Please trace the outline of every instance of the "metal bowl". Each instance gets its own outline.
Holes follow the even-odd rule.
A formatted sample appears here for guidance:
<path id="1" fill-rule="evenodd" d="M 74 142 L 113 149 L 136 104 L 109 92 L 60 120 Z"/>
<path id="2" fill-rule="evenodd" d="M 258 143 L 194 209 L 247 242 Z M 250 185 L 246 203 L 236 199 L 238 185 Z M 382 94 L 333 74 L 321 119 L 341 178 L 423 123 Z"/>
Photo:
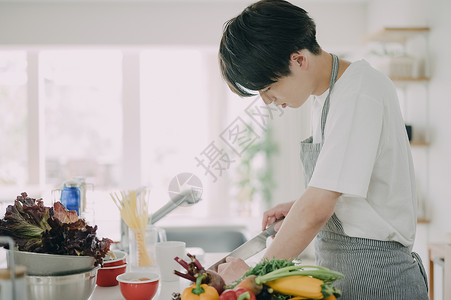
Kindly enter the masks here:
<path id="1" fill-rule="evenodd" d="M 90 298 L 94 291 L 96 285 L 97 267 L 87 271 L 70 275 L 54 276 L 32 276 L 26 275 L 28 290 L 28 300 L 59 300 L 63 299 L 80 300 L 86 300 Z"/>
<path id="2" fill-rule="evenodd" d="M 95 258 L 90 256 L 59 255 L 38 253 L 14 250 L 14 260 L 17 265 L 21 265 L 26 266 L 28 275 L 39 276 L 46 276 L 65 275 L 83 272 L 94 268 Z M 10 255 L 11 251 L 8 251 L 7 254 Z"/>

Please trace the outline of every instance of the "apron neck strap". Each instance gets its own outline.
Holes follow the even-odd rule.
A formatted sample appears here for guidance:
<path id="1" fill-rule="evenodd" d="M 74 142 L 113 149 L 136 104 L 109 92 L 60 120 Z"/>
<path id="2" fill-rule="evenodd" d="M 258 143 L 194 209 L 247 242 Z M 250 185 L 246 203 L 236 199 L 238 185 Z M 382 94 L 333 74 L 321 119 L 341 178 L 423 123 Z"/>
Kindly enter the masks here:
<path id="1" fill-rule="evenodd" d="M 331 77 L 330 82 L 329 91 L 324 104 L 323 106 L 321 118 L 321 134 L 322 138 L 321 143 L 324 143 L 324 135 L 325 125 L 329 109 L 330 103 L 330 96 L 335 83 L 337 78 L 339 66 L 339 61 L 338 57 L 334 54 L 331 54 L 333 59 L 332 67 L 331 72 Z"/>

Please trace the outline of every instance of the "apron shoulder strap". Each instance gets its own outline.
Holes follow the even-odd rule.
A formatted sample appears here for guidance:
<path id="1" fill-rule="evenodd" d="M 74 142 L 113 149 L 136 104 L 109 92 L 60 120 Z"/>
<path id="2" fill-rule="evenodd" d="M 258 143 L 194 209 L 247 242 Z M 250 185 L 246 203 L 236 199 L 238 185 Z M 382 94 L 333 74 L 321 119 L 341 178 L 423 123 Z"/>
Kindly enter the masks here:
<path id="1" fill-rule="evenodd" d="M 331 74 L 330 84 L 329 91 L 324 104 L 323 106 L 321 118 L 321 134 L 322 138 L 321 140 L 321 144 L 324 143 L 324 133 L 325 125 L 330 105 L 330 96 L 335 83 L 337 78 L 339 66 L 339 61 L 338 57 L 334 54 L 331 54 L 333 59 Z"/>

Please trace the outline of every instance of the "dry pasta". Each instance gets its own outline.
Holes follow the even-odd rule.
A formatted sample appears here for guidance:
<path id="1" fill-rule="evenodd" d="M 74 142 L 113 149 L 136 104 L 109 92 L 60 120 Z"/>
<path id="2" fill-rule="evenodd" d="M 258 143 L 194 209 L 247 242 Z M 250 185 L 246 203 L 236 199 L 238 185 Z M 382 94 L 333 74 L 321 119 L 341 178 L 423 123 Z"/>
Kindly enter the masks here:
<path id="1" fill-rule="evenodd" d="M 139 193 L 135 190 L 125 191 L 121 191 L 120 194 L 114 193 L 110 193 L 110 195 L 118 208 L 119 208 L 122 219 L 133 232 L 136 240 L 138 251 L 138 266 L 150 266 L 154 264 L 146 248 L 145 237 L 145 232 L 148 219 L 147 189 L 141 189 Z"/>

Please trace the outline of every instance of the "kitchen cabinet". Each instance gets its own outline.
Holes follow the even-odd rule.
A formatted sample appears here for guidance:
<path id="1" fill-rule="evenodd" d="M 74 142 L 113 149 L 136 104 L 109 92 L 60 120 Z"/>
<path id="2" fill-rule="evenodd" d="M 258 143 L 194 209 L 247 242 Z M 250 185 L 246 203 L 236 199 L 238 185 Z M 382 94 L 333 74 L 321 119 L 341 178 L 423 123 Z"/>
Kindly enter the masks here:
<path id="1" fill-rule="evenodd" d="M 430 79 L 428 45 L 428 34 L 430 30 L 428 27 L 386 27 L 365 37 L 365 42 L 369 48 L 368 59 L 372 65 L 390 77 L 397 87 L 401 108 L 406 125 L 412 125 L 412 136 L 411 143 L 419 190 L 418 223 L 428 223 L 425 200 L 428 194 L 429 172 L 428 160 L 430 140 L 429 130 L 430 126 L 429 113 L 429 83 Z"/>

